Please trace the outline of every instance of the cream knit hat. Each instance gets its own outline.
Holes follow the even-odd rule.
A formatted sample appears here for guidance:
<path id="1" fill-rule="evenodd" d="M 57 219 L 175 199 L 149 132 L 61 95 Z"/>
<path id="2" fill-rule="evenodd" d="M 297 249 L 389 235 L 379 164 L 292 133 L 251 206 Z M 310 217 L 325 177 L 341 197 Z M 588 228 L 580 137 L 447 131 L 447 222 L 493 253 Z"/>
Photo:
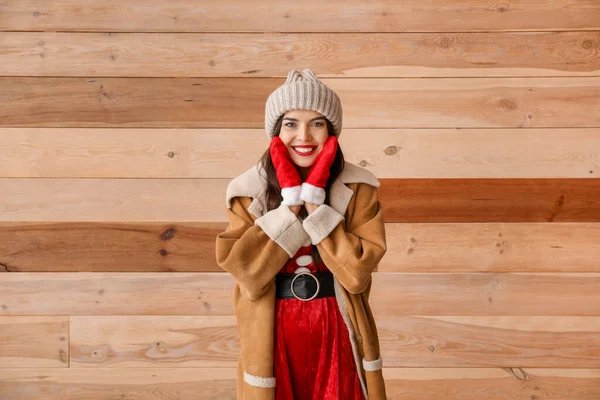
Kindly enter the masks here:
<path id="1" fill-rule="evenodd" d="M 274 128 L 280 116 L 291 110 L 299 109 L 316 111 L 323 115 L 332 123 L 334 130 L 333 134 L 338 138 L 342 128 L 342 108 L 340 100 L 336 93 L 320 81 L 316 76 L 313 71 L 309 69 L 304 69 L 302 74 L 295 70 L 290 71 L 284 84 L 271 93 L 266 102 L 265 111 L 265 127 L 267 135 L 270 139 L 275 136 Z"/>

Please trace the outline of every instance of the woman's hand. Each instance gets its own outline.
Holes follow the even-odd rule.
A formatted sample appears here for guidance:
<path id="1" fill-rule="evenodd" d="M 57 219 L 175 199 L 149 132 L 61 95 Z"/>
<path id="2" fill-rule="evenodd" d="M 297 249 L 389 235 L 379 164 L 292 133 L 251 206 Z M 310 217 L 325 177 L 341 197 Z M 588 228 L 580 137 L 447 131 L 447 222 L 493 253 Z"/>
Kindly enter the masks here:
<path id="1" fill-rule="evenodd" d="M 282 200 L 281 204 L 292 206 L 302 205 L 305 202 L 299 198 L 301 190 L 301 179 L 285 145 L 279 137 L 277 136 L 272 138 L 270 145 L 270 154 L 281 189 Z"/>
<path id="2" fill-rule="evenodd" d="M 297 205 L 295 206 L 289 206 L 289 209 L 297 215 L 299 214 L 301 207 L 301 205 Z"/>
<path id="3" fill-rule="evenodd" d="M 306 201 L 304 205 L 309 215 L 313 213 L 319 206 L 319 204 L 310 203 Z"/>

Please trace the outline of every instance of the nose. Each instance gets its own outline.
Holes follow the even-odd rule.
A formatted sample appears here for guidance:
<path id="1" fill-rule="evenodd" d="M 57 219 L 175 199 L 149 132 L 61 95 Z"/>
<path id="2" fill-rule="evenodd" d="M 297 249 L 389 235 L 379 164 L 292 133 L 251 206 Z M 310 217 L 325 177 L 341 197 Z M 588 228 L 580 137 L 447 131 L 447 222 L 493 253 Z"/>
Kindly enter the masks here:
<path id="1" fill-rule="evenodd" d="M 299 127 L 297 136 L 298 138 L 299 139 L 303 141 L 309 141 L 311 138 L 310 128 L 305 125 L 300 125 Z"/>

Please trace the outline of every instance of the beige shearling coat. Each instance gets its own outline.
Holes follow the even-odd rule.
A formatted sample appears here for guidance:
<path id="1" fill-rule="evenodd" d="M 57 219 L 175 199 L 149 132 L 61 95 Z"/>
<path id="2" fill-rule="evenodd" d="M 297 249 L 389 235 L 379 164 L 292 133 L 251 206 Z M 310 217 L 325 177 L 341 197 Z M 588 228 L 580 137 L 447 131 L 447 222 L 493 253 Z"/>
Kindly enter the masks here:
<path id="1" fill-rule="evenodd" d="M 379 181 L 371 172 L 359 166 L 346 162 L 345 168 L 330 188 L 330 205 L 322 204 L 303 221 L 284 204 L 266 213 L 265 201 L 266 181 L 256 165 L 230 181 L 226 193 L 226 203 L 229 226 L 216 238 L 216 256 L 218 265 L 235 277 L 234 304 L 240 338 L 240 355 L 238 365 L 237 400 L 271 400 L 275 398 L 275 381 L 273 368 L 275 289 L 275 276 L 288 260 L 303 246 L 314 244 L 327 267 L 333 273 L 337 303 L 347 327 L 363 392 L 368 400 L 381 400 L 386 398 L 377 328 L 368 302 L 371 289 L 371 274 L 387 250 L 383 213 L 378 197 Z"/>

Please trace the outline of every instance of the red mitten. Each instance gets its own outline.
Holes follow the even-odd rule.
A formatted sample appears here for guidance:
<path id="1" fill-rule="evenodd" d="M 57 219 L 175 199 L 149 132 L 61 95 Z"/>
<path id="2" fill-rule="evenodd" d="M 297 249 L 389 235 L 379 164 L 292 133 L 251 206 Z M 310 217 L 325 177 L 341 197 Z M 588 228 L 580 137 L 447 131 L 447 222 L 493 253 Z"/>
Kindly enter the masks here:
<path id="1" fill-rule="evenodd" d="M 283 199 L 281 203 L 282 204 L 290 206 L 301 205 L 305 203 L 299 198 L 301 190 L 301 179 L 292 161 L 288 150 L 283 142 L 278 136 L 274 136 L 271 141 L 270 146 L 270 153 L 273 164 L 276 170 L 277 177 L 281 188 L 281 192 Z"/>
<path id="2" fill-rule="evenodd" d="M 312 203 L 320 205 L 323 204 L 326 196 L 325 187 L 330 175 L 330 169 L 335 159 L 338 146 L 337 136 L 330 136 L 326 142 L 308 173 L 306 180 L 302 185 L 300 195 L 300 199 L 306 202 Z"/>

